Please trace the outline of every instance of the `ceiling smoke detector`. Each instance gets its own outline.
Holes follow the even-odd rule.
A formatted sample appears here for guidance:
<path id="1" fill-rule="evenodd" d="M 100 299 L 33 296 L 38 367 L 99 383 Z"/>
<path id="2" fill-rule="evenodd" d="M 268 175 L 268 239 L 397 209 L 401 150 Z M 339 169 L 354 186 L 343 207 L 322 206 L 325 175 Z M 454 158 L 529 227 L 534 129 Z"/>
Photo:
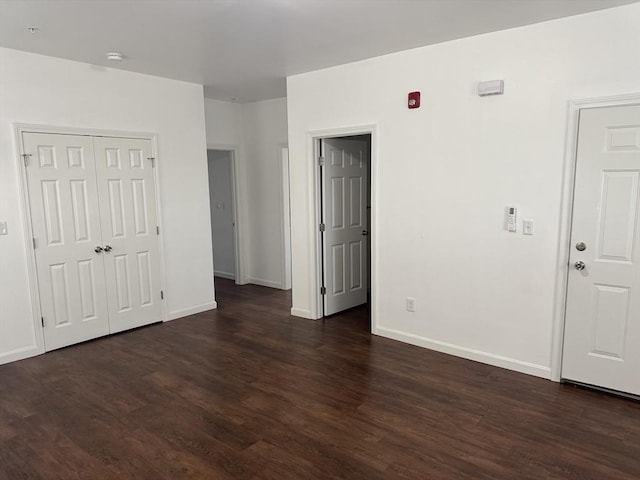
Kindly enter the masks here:
<path id="1" fill-rule="evenodd" d="M 107 59 L 111 61 L 118 61 L 116 62 L 122 61 L 124 57 L 122 53 L 118 52 L 108 52 L 106 55 Z"/>

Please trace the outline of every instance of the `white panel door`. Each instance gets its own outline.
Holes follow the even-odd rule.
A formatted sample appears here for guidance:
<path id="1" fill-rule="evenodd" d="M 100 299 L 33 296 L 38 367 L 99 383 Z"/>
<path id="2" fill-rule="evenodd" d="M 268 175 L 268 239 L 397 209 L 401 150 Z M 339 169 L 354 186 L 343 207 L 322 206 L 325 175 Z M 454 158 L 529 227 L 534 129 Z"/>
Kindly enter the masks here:
<path id="1" fill-rule="evenodd" d="M 640 394 L 640 105 L 602 108 L 585 109 L 580 112 L 568 291 L 562 373 L 563 378 L 633 394 Z"/>
<path id="2" fill-rule="evenodd" d="M 323 221 L 325 225 L 323 258 L 324 262 L 324 279 L 326 290 L 324 298 L 324 315 L 330 315 L 367 302 L 367 273 L 368 263 L 367 240 L 368 231 L 367 218 L 368 185 L 367 181 L 368 155 L 368 142 L 364 140 L 343 138 L 333 138 L 323 140 L 323 155 L 325 159 L 323 170 Z"/>
<path id="3" fill-rule="evenodd" d="M 109 330 L 104 274 L 103 254 L 94 250 L 101 245 L 100 219 L 96 183 L 92 138 L 87 136 L 60 135 L 33 133 L 23 133 L 23 145 L 27 160 L 26 170 L 32 226 L 35 242 L 35 254 L 41 309 L 44 321 L 44 337 L 46 350 L 51 350 L 108 334 Z"/>
<path id="4" fill-rule="evenodd" d="M 98 191 L 100 202 L 103 245 L 105 249 L 104 258 L 111 333 L 150 324 L 161 320 L 161 299 L 157 221 L 153 167 L 151 156 L 151 144 L 149 140 L 108 137 L 94 137 Z"/>

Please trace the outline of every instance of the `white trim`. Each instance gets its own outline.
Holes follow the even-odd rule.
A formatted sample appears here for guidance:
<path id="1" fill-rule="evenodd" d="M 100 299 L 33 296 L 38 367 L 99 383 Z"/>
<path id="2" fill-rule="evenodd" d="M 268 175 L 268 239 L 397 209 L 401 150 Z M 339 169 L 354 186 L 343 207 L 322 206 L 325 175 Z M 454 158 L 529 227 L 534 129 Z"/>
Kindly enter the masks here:
<path id="1" fill-rule="evenodd" d="M 164 234 L 165 232 L 163 218 L 163 206 L 160 192 L 161 188 L 160 176 L 160 172 L 162 168 L 161 156 L 159 155 L 158 138 L 157 134 L 151 134 L 150 138 L 152 151 L 152 156 L 155 158 L 154 163 L 154 169 L 155 192 L 157 213 L 156 217 L 157 225 L 161 231 L 158 236 L 158 243 L 160 262 L 161 290 L 166 291 L 166 287 L 168 283 L 167 278 L 166 262 L 165 257 Z M 162 317 L 163 321 L 166 321 L 168 310 L 167 302 L 161 300 Z"/>
<path id="2" fill-rule="evenodd" d="M 279 282 L 276 282 L 264 279 L 252 277 L 250 277 L 246 279 L 247 283 L 272 288 L 284 290 L 284 286 Z"/>
<path id="3" fill-rule="evenodd" d="M 322 285 L 322 276 L 324 267 L 323 263 L 322 240 L 321 232 L 318 230 L 322 215 L 321 189 L 322 185 L 321 176 L 318 160 L 320 153 L 320 143 L 321 137 L 310 136 L 312 156 L 312 187 L 308 190 L 313 193 L 313 199 L 310 203 L 313 209 L 312 213 L 309 217 L 313 219 L 311 226 L 311 235 L 313 246 L 311 250 L 315 255 L 315 263 L 310 265 L 311 291 L 310 298 L 316 300 L 310 304 L 312 318 L 319 319 L 323 317 L 324 307 L 324 299 L 320 293 L 320 289 Z"/>
<path id="4" fill-rule="evenodd" d="M 24 235 L 27 257 L 27 266 L 29 287 L 33 316 L 34 337 L 36 342 L 35 348 L 26 347 L 24 351 L 30 350 L 34 355 L 45 353 L 44 334 L 41 325 L 42 310 L 41 310 L 35 254 L 32 243 L 33 233 L 31 222 L 31 214 L 28 193 L 28 181 L 26 167 L 21 158 L 24 152 L 22 137 L 23 133 L 36 133 L 100 137 L 131 138 L 149 140 L 151 144 L 151 153 L 156 158 L 154 171 L 155 197 L 157 212 L 157 220 L 160 231 L 158 238 L 158 244 L 161 290 L 166 291 L 166 272 L 163 234 L 164 230 L 162 222 L 162 208 L 160 192 L 160 164 L 158 152 L 158 140 L 156 134 L 147 132 L 136 132 L 113 130 L 91 129 L 71 127 L 14 123 L 14 148 L 17 153 L 18 170 L 21 178 L 18 184 L 20 201 L 19 206 L 22 214 Z M 161 320 L 166 322 L 167 314 L 166 302 L 161 302 Z M 23 354 L 23 349 L 10 353 L 19 356 Z M 29 357 L 26 353 L 21 358 Z M 3 362 L 6 354 L 1 357 Z"/>
<path id="5" fill-rule="evenodd" d="M 280 193 L 280 213 L 282 239 L 281 246 L 282 268 L 282 288 L 286 290 L 291 289 L 291 229 L 290 206 L 290 180 L 289 151 L 288 146 L 285 142 L 279 145 L 280 157 L 281 184 Z M 286 158 L 284 154 L 286 149 Z"/>
<path id="6" fill-rule="evenodd" d="M 26 167 L 22 160 L 24 152 L 22 139 L 23 125 L 18 124 L 14 124 L 14 148 L 17 153 L 18 170 L 20 177 L 18 184 L 19 196 L 20 199 L 19 206 L 22 216 L 23 231 L 26 247 L 28 282 L 32 313 L 32 326 L 34 335 L 35 345 L 31 351 L 35 355 L 45 353 L 44 338 L 44 333 L 41 324 L 42 313 L 39 298 L 40 298 L 36 265 L 35 251 L 33 247 L 32 240 L 34 236 L 31 221 L 31 217 L 30 204 L 28 196 L 28 181 Z M 14 358 L 14 355 L 26 354 L 26 350 L 21 349 L 10 354 L 3 355 L 3 363 L 5 358 Z"/>
<path id="7" fill-rule="evenodd" d="M 39 355 L 46 352 L 37 345 L 33 345 L 21 348 L 0 354 L 0 365 L 5 364 Z"/>
<path id="8" fill-rule="evenodd" d="M 565 144 L 564 169 L 562 183 L 562 193 L 559 230 L 557 268 L 553 320 L 550 366 L 551 380 L 560 381 L 561 377 L 564 330 L 565 325 L 566 293 L 568 282 L 571 228 L 575 180 L 576 152 L 580 110 L 588 108 L 599 108 L 640 103 L 640 91 L 627 94 L 571 100 L 568 105 L 568 117 Z"/>
<path id="9" fill-rule="evenodd" d="M 170 312 L 167 317 L 166 321 L 170 321 L 199 313 L 210 310 L 217 309 L 217 301 L 209 302 L 195 306 Z"/>
<path id="10" fill-rule="evenodd" d="M 319 140 L 323 139 L 356 135 L 371 135 L 370 164 L 371 212 L 371 225 L 369 225 L 371 269 L 371 327 L 373 332 L 377 326 L 378 312 L 378 303 L 377 299 L 378 285 L 377 267 L 379 259 L 379 254 L 377 246 L 378 202 L 378 160 L 377 156 L 378 148 L 378 127 L 376 123 L 367 124 L 345 127 L 317 130 L 307 132 L 307 150 L 310 154 L 311 166 L 309 180 L 309 204 L 314 209 L 309 216 L 311 221 L 308 225 L 311 241 L 311 251 L 315 253 L 315 259 L 310 259 L 309 267 L 310 277 L 310 291 L 311 305 L 310 316 L 299 315 L 305 318 L 318 319 L 322 317 L 323 301 L 320 292 L 322 269 L 322 263 L 320 233 L 318 227 L 320 220 L 320 178 L 319 166 L 317 161 Z M 303 310 L 292 308 L 292 313 Z"/>
<path id="11" fill-rule="evenodd" d="M 550 379 L 551 372 L 550 368 L 544 366 L 518 360 L 508 357 L 493 354 L 461 346 L 427 338 L 384 327 L 377 327 L 373 333 L 377 335 L 444 353 L 498 367 L 547 379 Z"/>
<path id="12" fill-rule="evenodd" d="M 230 166 L 231 174 L 232 202 L 233 220 L 235 224 L 233 231 L 234 257 L 234 261 L 235 275 L 233 279 L 237 285 L 240 285 L 248 283 L 243 269 L 245 264 L 244 259 L 244 249 L 242 248 L 241 235 L 243 229 L 241 225 L 241 221 L 244 217 L 240 212 L 240 186 L 237 161 L 238 156 L 239 146 L 227 144 L 207 144 L 207 151 L 212 150 L 225 151 L 230 152 Z M 215 272 L 215 263 L 214 266 L 214 277 L 217 272 Z M 208 157 L 207 159 L 207 167 L 208 165 Z"/>
<path id="13" fill-rule="evenodd" d="M 291 308 L 290 312 L 292 316 L 294 316 L 312 320 L 317 320 L 312 314 L 310 310 L 294 308 Z"/>
<path id="14" fill-rule="evenodd" d="M 48 125 L 36 124 L 14 123 L 14 129 L 19 130 L 20 135 L 24 132 L 34 133 L 57 134 L 81 136 L 90 136 L 95 137 L 97 136 L 152 140 L 158 136 L 152 132 L 129 131 L 91 128 L 71 127 Z"/>

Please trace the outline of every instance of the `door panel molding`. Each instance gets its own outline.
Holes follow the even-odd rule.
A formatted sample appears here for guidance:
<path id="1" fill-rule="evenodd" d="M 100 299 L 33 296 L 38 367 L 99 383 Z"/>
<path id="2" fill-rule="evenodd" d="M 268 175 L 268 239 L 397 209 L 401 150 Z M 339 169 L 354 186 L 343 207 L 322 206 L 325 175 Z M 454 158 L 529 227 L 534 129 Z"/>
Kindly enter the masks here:
<path id="1" fill-rule="evenodd" d="M 14 352 L 6 352 L 0 360 L 0 364 L 27 358 L 45 352 L 44 337 L 41 321 L 42 313 L 38 283 L 35 252 L 32 241 L 34 234 L 31 222 L 32 214 L 29 203 L 28 181 L 27 172 L 23 158 L 24 148 L 22 139 L 24 133 L 52 134 L 97 137 L 114 137 L 132 139 L 141 139 L 150 141 L 152 155 L 156 158 L 154 172 L 156 210 L 158 213 L 157 220 L 160 231 L 158 238 L 160 281 L 160 288 L 165 291 L 166 281 L 162 217 L 162 205 L 160 193 L 160 176 L 161 164 L 158 160 L 158 146 L 157 134 L 149 132 L 72 127 L 55 125 L 20 123 L 12 123 L 14 140 L 15 154 L 20 180 L 18 184 L 18 192 L 20 200 L 19 206 L 22 218 L 23 233 L 27 256 L 27 272 L 32 314 L 32 320 L 34 344 Z M 69 152 L 70 168 L 84 161 L 73 152 Z M 161 311 L 161 321 L 167 321 L 166 302 L 162 302 Z"/>
<path id="2" fill-rule="evenodd" d="M 559 382 L 561 378 L 564 333 L 568 283 L 571 229 L 577 153 L 577 145 L 580 110 L 585 109 L 640 104 L 640 92 L 632 92 L 626 94 L 575 99 L 569 101 L 567 107 L 567 124 L 565 140 L 565 147 L 558 243 L 558 253 L 556 261 L 556 279 L 551 352 L 551 380 Z"/>

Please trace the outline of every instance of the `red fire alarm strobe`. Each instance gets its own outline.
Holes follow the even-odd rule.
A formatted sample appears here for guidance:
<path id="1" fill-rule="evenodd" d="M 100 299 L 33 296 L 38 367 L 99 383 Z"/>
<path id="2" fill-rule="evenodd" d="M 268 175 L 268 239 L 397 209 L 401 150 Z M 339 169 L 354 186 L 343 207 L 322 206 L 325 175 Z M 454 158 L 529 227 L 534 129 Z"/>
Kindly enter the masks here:
<path id="1" fill-rule="evenodd" d="M 419 108 L 420 106 L 420 92 L 418 91 L 413 91 L 415 92 L 410 92 L 408 95 L 408 108 L 411 109 Z"/>

